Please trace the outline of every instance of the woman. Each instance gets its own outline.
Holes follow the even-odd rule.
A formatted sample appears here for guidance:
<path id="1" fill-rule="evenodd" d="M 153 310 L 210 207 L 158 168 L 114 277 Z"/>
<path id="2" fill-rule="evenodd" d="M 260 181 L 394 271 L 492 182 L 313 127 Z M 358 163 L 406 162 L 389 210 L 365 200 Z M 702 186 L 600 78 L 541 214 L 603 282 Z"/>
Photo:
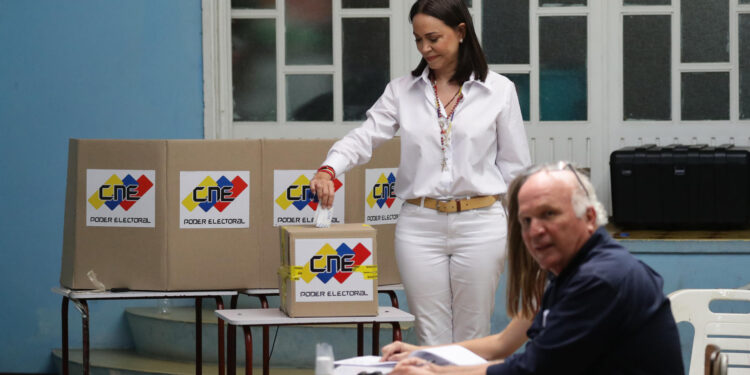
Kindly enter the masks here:
<path id="1" fill-rule="evenodd" d="M 395 232 L 396 259 L 410 310 L 416 317 L 417 340 L 422 344 L 433 345 L 483 337 L 489 334 L 495 293 L 505 257 L 506 216 L 498 197 L 507 190 L 507 184 L 530 160 L 521 114 L 514 86 L 508 79 L 489 70 L 467 9 L 462 0 L 417 0 L 409 13 L 416 45 L 423 58 L 411 74 L 390 81 L 383 94 L 368 112 L 366 121 L 335 144 L 310 185 L 324 207 L 331 207 L 334 198 L 333 178 L 370 159 L 373 149 L 401 131 L 401 159 L 396 182 L 396 195 L 405 200 Z"/>

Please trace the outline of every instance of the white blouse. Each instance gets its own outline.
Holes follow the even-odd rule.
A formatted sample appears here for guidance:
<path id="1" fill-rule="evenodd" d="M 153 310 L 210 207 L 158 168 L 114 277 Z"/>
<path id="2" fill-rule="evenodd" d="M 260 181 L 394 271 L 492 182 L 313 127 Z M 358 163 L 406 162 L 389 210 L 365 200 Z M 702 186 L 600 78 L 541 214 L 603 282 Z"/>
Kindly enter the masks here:
<path id="1" fill-rule="evenodd" d="M 451 142 L 446 148 L 447 167 L 443 170 L 443 153 L 433 87 L 428 78 L 429 67 L 417 78 L 410 74 L 392 80 L 376 103 L 367 112 L 367 118 L 359 128 L 354 129 L 333 145 L 324 163 L 341 175 L 353 167 L 370 161 L 372 150 L 401 131 L 401 154 L 395 189 L 396 195 L 403 199 L 422 197 L 445 199 L 506 193 L 509 182 L 526 166 L 530 164 L 530 156 L 522 117 L 514 84 L 509 79 L 489 70 L 485 83 L 474 79 L 474 74 L 462 87 L 463 99 L 456 109 L 452 123 Z M 440 103 L 441 113 L 445 116 L 446 111 Z"/>

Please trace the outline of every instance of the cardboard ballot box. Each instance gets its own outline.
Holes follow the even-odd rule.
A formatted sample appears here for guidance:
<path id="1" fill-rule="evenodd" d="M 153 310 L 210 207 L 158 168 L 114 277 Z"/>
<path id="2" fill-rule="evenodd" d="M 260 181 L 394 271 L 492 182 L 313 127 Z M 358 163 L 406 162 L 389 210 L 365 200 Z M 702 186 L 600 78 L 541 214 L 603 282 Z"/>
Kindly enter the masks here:
<path id="1" fill-rule="evenodd" d="M 328 228 L 319 228 L 308 226 L 285 226 L 280 228 L 281 252 L 281 265 L 279 269 L 280 308 L 291 317 L 345 316 L 376 316 L 378 308 L 376 250 L 376 230 L 370 226 L 365 224 L 335 224 Z"/>

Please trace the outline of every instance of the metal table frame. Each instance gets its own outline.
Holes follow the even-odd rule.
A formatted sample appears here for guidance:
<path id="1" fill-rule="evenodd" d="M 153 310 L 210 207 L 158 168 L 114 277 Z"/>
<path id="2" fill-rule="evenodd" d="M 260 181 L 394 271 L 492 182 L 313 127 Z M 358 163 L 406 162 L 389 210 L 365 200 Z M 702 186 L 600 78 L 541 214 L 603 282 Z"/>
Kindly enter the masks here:
<path id="1" fill-rule="evenodd" d="M 331 324 L 348 324 L 387 323 L 392 324 L 395 340 L 397 331 L 400 339 L 400 322 L 414 321 L 414 316 L 396 308 L 380 306 L 378 316 L 329 317 L 295 318 L 289 317 L 277 308 L 241 309 L 216 310 L 215 314 L 222 320 L 228 322 L 227 347 L 227 369 L 229 375 L 234 375 L 236 368 L 236 346 L 234 334 L 228 333 L 236 329 L 236 326 L 242 326 L 244 332 L 245 352 L 246 359 L 245 370 L 245 375 L 252 375 L 253 344 L 251 330 L 251 326 L 260 326 L 265 329 L 271 326 L 302 325 Z M 268 375 L 270 358 L 267 353 L 268 340 L 264 329 L 263 346 L 263 375 Z M 361 333 L 358 329 L 358 344 L 362 342 Z M 359 352 L 362 347 L 358 347 Z"/>
<path id="2" fill-rule="evenodd" d="M 53 292 L 62 296 L 61 318 L 62 322 L 62 375 L 69 375 L 68 317 L 68 305 L 71 300 L 82 315 L 83 365 L 83 375 L 90 375 L 90 368 L 89 317 L 88 300 L 109 300 L 132 299 L 195 298 L 196 334 L 196 375 L 200 375 L 202 371 L 202 298 L 212 298 L 216 300 L 218 310 L 222 310 L 224 306 L 222 296 L 231 296 L 236 299 L 238 291 L 191 291 L 169 292 L 136 291 L 118 292 L 78 291 L 60 287 L 52 288 Z M 219 344 L 219 375 L 223 375 L 225 371 L 224 350 L 224 334 L 223 321 L 219 320 L 218 324 Z"/>
<path id="3" fill-rule="evenodd" d="M 243 294 L 259 298 L 261 304 L 261 308 L 265 309 L 269 308 L 267 298 L 268 296 L 279 296 L 279 289 L 248 289 L 240 292 L 231 298 L 230 309 L 237 309 L 239 295 Z M 263 375 L 269 375 L 270 371 L 269 335 L 269 325 L 262 325 L 263 355 Z M 391 306 L 397 309 L 399 308 L 399 303 L 395 291 L 404 289 L 403 284 L 386 285 L 378 286 L 378 292 L 389 296 L 391 302 Z M 372 321 L 372 354 L 376 356 L 379 352 L 379 336 L 380 322 Z M 364 323 L 357 323 L 357 355 L 362 356 L 364 352 Z M 236 350 L 231 349 L 228 343 L 227 348 L 229 352 L 227 356 L 227 363 L 232 375 L 236 365 Z M 236 326 L 230 324 L 227 328 L 227 340 L 233 347 L 236 340 Z M 397 322 L 392 325 L 393 332 L 392 337 L 394 341 L 402 339 L 400 326 Z"/>

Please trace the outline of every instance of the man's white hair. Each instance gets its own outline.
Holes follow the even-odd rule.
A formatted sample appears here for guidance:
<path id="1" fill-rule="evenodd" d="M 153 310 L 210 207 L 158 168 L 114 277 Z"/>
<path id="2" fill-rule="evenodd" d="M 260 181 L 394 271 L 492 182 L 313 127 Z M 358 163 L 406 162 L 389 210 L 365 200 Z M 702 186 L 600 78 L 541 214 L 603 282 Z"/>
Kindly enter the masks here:
<path id="1" fill-rule="evenodd" d="M 603 205 L 598 199 L 594 188 L 589 179 L 584 173 L 576 172 L 577 175 L 581 184 L 575 184 L 576 188 L 573 190 L 571 200 L 574 211 L 577 217 L 583 218 L 588 207 L 592 207 L 596 214 L 596 222 L 597 226 L 602 226 L 608 224 L 608 219 L 606 210 Z"/>
<path id="2" fill-rule="evenodd" d="M 598 199 L 595 190 L 586 173 L 584 173 L 572 163 L 562 160 L 557 162 L 531 166 L 522 172 L 522 175 L 530 176 L 541 171 L 556 172 L 566 172 L 572 174 L 574 187 L 572 192 L 571 201 L 575 215 L 579 218 L 584 218 L 587 208 L 592 207 L 596 214 L 596 222 L 597 226 L 607 225 L 608 221 L 607 212 L 603 205 Z"/>

